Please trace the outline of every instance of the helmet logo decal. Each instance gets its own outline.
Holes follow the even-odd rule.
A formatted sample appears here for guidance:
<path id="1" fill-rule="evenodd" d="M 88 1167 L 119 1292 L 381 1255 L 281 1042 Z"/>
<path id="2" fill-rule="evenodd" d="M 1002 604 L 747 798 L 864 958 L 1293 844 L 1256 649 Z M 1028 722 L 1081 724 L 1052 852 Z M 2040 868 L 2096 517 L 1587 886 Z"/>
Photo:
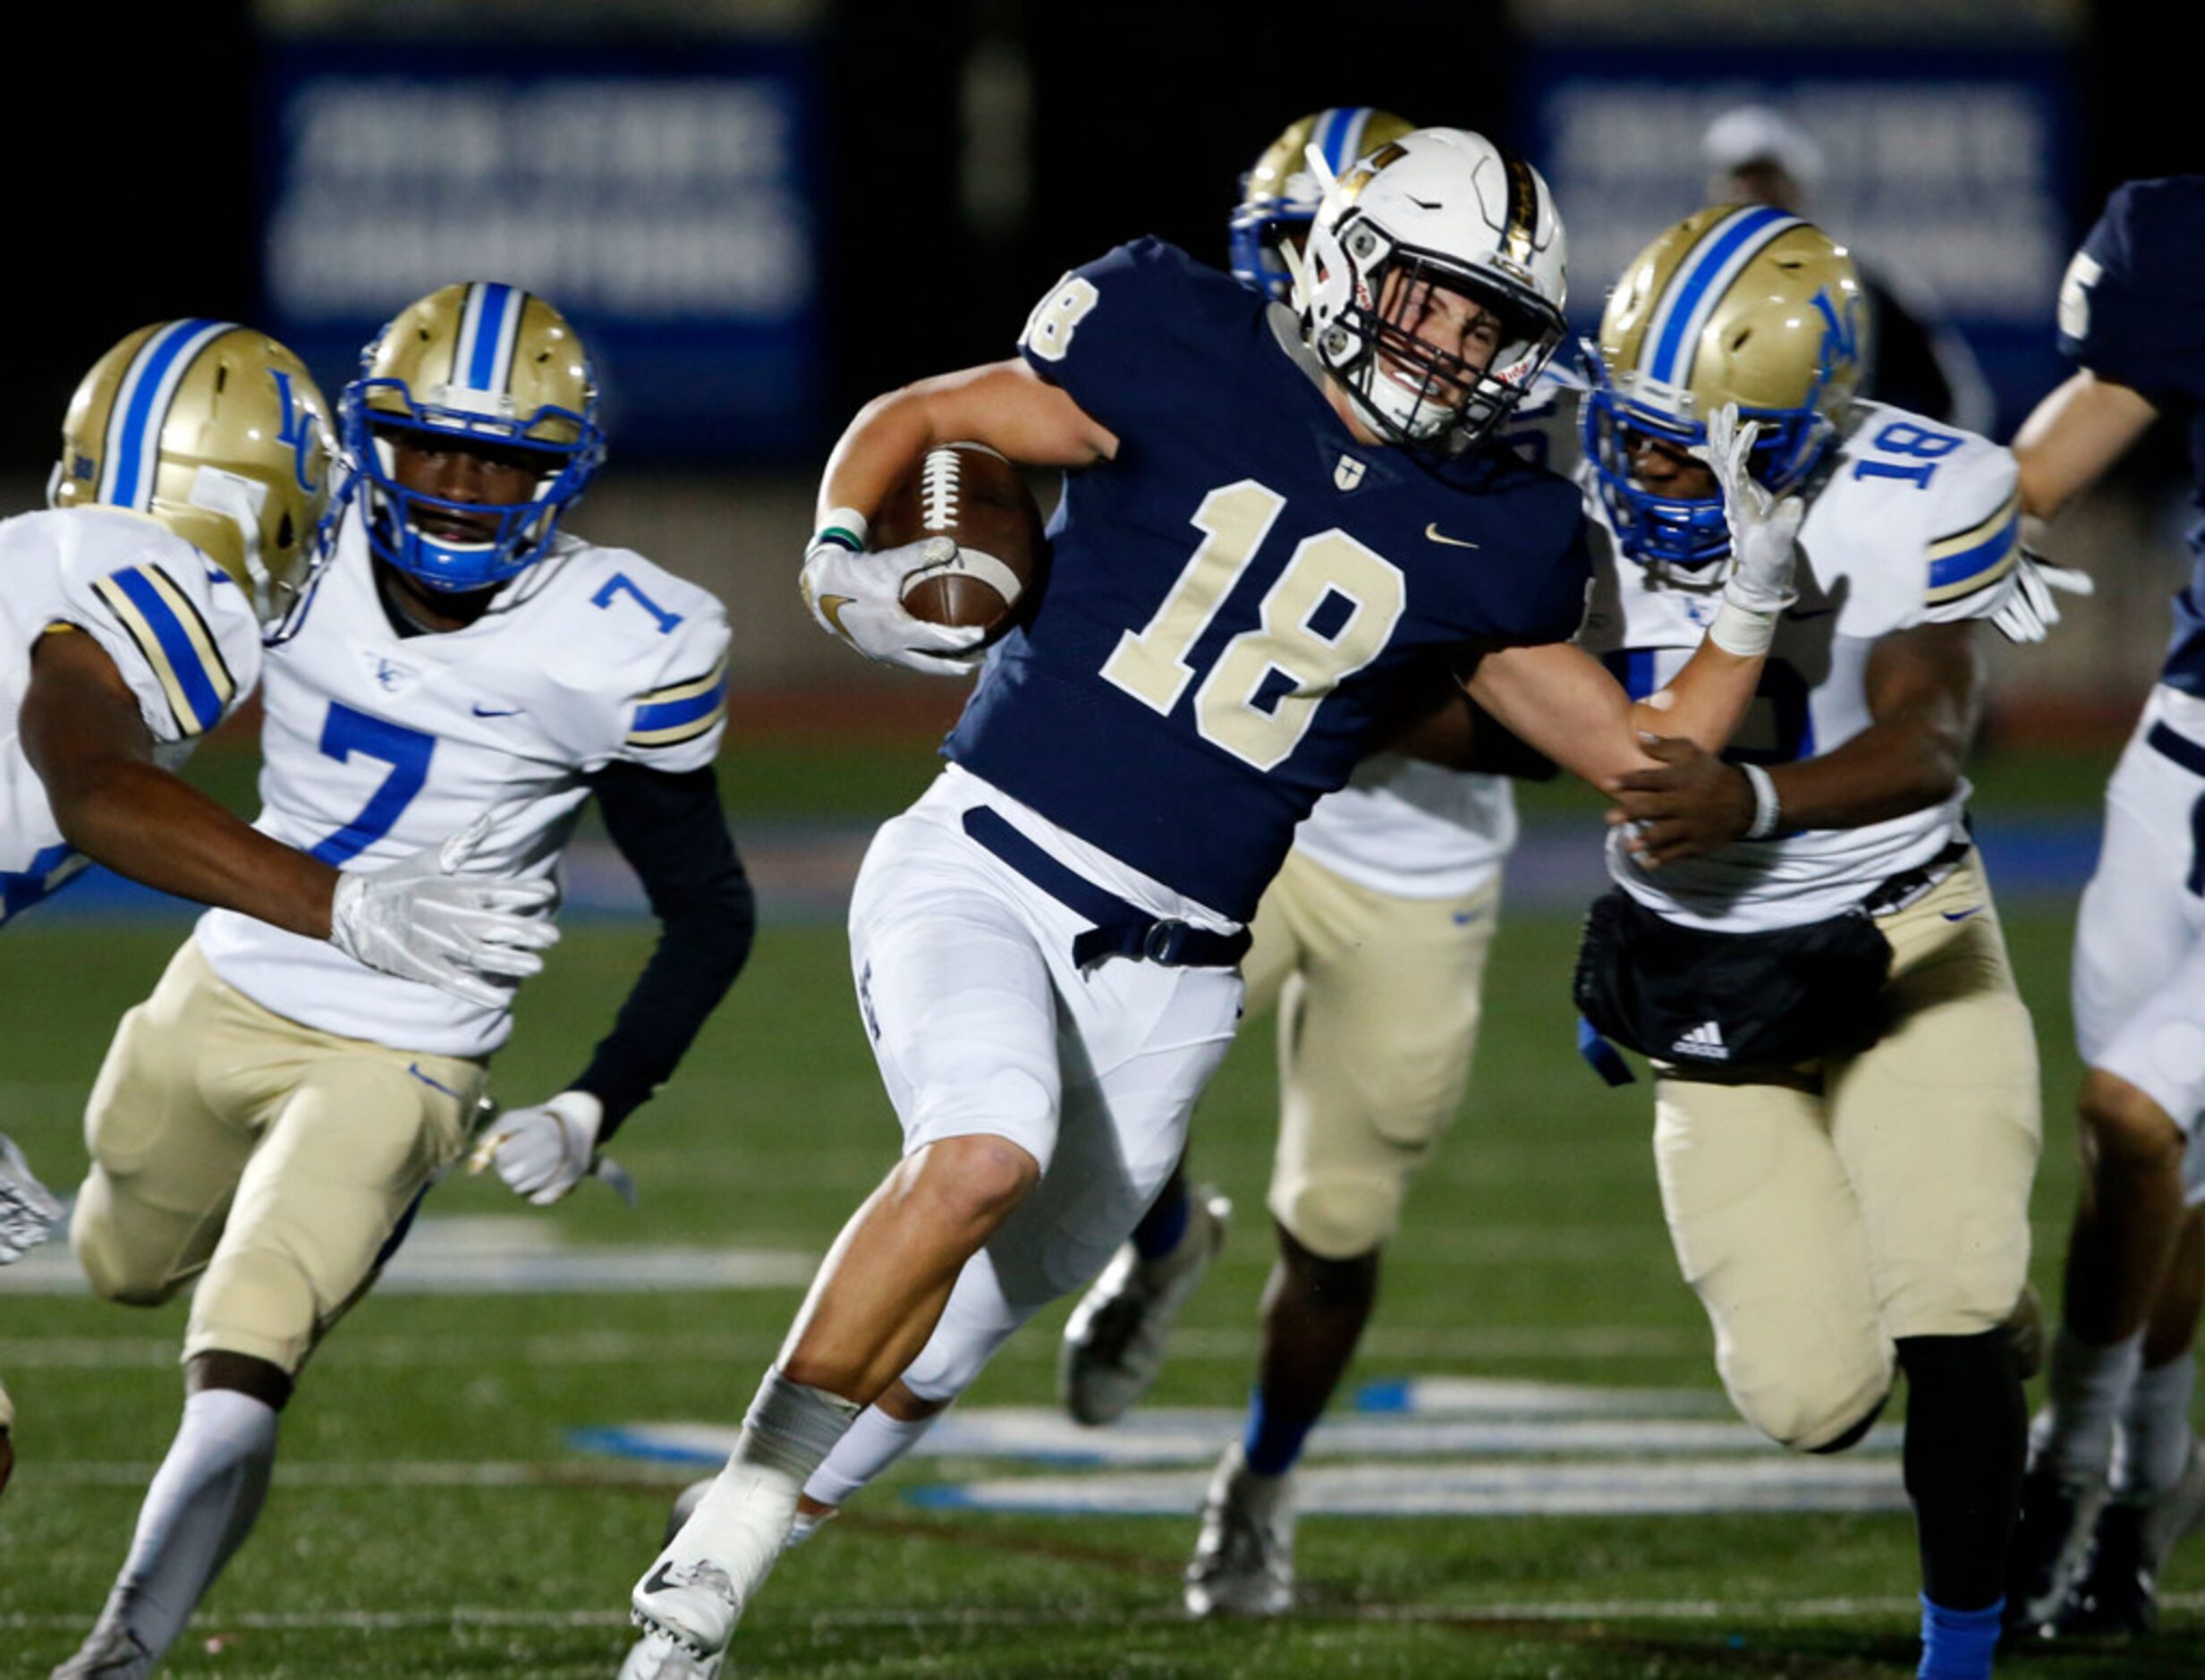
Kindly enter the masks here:
<path id="1" fill-rule="evenodd" d="M 299 402 L 289 374 L 281 369 L 268 369 L 277 387 L 282 413 L 282 426 L 277 441 L 292 448 L 293 479 L 301 489 L 311 493 L 319 488 L 319 483 L 311 474 L 311 455 L 315 439 L 304 406 Z"/>
<path id="2" fill-rule="evenodd" d="M 1842 315 L 1827 287 L 1818 290 L 1811 302 L 1827 322 L 1822 348 L 1822 364 L 1826 370 L 1859 359 L 1858 294 L 1845 298 Z"/>

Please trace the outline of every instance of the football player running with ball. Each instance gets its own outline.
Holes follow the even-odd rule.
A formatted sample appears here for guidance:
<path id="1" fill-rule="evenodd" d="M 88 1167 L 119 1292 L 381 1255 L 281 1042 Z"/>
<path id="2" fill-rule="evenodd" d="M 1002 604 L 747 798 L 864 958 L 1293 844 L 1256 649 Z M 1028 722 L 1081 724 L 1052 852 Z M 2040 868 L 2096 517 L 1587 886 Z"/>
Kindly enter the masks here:
<path id="1" fill-rule="evenodd" d="M 0 601 L 0 924 L 67 886 L 92 861 L 165 891 L 254 917 L 350 959 L 464 995 L 491 990 L 485 975 L 535 972 L 547 930 L 522 912 L 543 902 L 540 886 L 497 881 L 443 866 L 439 844 L 377 874 L 343 875 L 327 862 L 255 830 L 174 775 L 201 738 L 250 693 L 260 677 L 264 637 L 276 634 L 322 550 L 334 468 L 327 403 L 299 359 L 265 334 L 220 320 L 185 318 L 142 327 L 110 348 L 81 379 L 67 409 L 47 509 L 0 522 L 0 565 L 10 583 Z M 0 1264 L 42 1241 L 60 1209 L 13 1142 L 0 1136 Z M 12 1463 L 10 1402 L 0 1389 L 0 1486 Z"/>
<path id="2" fill-rule="evenodd" d="M 498 1119 L 482 1151 L 517 1193 L 547 1205 L 590 1174 L 603 1141 L 666 1077 L 745 958 L 753 920 L 751 893 L 729 840 L 710 765 L 723 727 L 727 629 L 718 601 L 632 552 L 598 547 L 559 529 L 605 454 L 584 346 L 549 302 L 510 284 L 447 285 L 403 310 L 370 344 L 342 403 L 343 442 L 358 479 L 327 564 L 267 662 L 261 828 L 349 874 L 462 828 L 491 868 L 555 898 L 555 867 L 584 803 L 594 795 L 662 923 L 659 942 L 611 1031 L 566 1091 Z M 275 1460 L 278 1418 L 313 1347 L 375 1278 L 429 1183 L 465 1150 L 495 1050 L 510 1033 L 513 980 L 462 997 L 368 968 L 326 943 L 220 910 L 204 918 L 151 997 L 123 1018 L 88 1107 L 90 1169 L 71 1235 L 97 1293 L 133 1305 L 163 1302 L 197 1277 L 184 1348 L 187 1396 L 177 1436 L 147 1494 L 126 1560 L 91 1633 L 58 1677 L 149 1673 L 258 1516 Z"/>
<path id="3" fill-rule="evenodd" d="M 1293 1602 L 1292 1468 L 1345 1370 L 1376 1306 L 1382 1249 L 1395 1235 L 1408 1184 L 1454 1117 L 1467 1082 L 1480 1020 L 1481 980 L 1499 912 L 1501 866 L 1516 836 L 1514 804 L 1506 777 L 1462 768 L 1501 763 L 1510 744 L 1441 669 L 1439 709 L 1356 766 L 1348 785 L 1318 801 L 1257 912 L 1242 970 L 1250 1016 L 1278 1005 L 1279 1132 L 1268 1198 L 1279 1251 L 1262 1302 L 1263 1346 L 1243 1439 L 1228 1448 L 1213 1476 L 1184 1591 L 1193 1616 L 1281 1614 Z M 1166 1332 L 1223 1241 L 1223 1204 L 1188 1184 L 1183 1164 L 1067 1323 L 1060 1368 L 1067 1411 L 1090 1425 L 1117 1419 L 1149 1389 L 1161 1368 Z M 1336 170 L 1412 129 L 1405 119 L 1366 107 L 1335 107 L 1295 122 L 1256 160 L 1229 226 L 1234 276 L 1282 302 L 1323 190 L 1305 157 L 1310 146 Z M 835 1493 L 831 1458 L 807 1494 Z"/>
<path id="4" fill-rule="evenodd" d="M 1802 506 L 1797 605 L 1785 614 L 1761 676 L 1760 703 L 1726 759 L 1683 739 L 1650 747 L 1661 767 L 1624 776 L 1608 859 L 1616 883 L 1589 916 L 1577 997 L 1592 1024 L 1655 1060 L 1657 1171 L 1677 1260 L 1711 1319 L 1721 1378 L 1740 1413 L 1773 1439 L 1801 1451 L 1836 1452 L 1864 1436 L 1902 1369 L 1909 1386 L 1904 1466 L 1921 1538 L 1924 1676 L 1988 1676 L 2024 1447 L 2021 1379 L 2006 1325 L 2026 1285 L 2029 1199 L 2040 1133 L 2035 1043 L 1965 820 L 1963 766 L 1979 714 L 1978 621 L 1989 618 L 2019 641 L 2042 637 L 2049 600 L 2019 547 L 2015 463 L 1985 439 L 1852 396 L 1858 370 L 1859 283 L 1847 254 L 1802 218 L 1765 206 L 1704 209 L 1663 233 L 1625 268 L 1602 318 L 1582 431 L 1585 466 L 1614 560 L 1602 565 L 1581 641 L 1640 695 L 1657 690 L 1697 646 L 1738 547 L 1740 506 Z M 1760 425 L 1742 475 L 1726 482 L 1693 455 L 1738 460 L 1732 409 Z"/>
<path id="5" fill-rule="evenodd" d="M 2061 1324 L 2050 1353 L 2047 1404 L 2036 1421 L 2007 1605 L 2014 1620 L 2044 1633 L 2145 1633 L 2155 1624 L 2157 1575 L 2174 1543 L 2205 1519 L 2205 1461 L 2191 1423 L 2195 1336 L 2205 1277 L 2205 879 L 2198 814 L 2205 793 L 2205 527 L 2192 527 L 2192 577 L 2173 600 L 2175 626 L 2163 670 L 2108 787 L 2102 854 L 2080 906 L 2072 981 L 2074 1022 L 2086 1073 L 2078 1102 L 2084 1180 L 2067 1247 Z M 2133 182 L 2116 191 L 2069 267 L 2058 301 L 2059 346 L 2079 369 L 2034 410 L 2014 439 L 2025 511 L 2048 520 L 2127 452 L 2163 411 L 2185 417 L 2193 472 L 2205 488 L 2205 296 L 2197 277 L 2205 260 L 2205 175 Z"/>
<path id="6" fill-rule="evenodd" d="M 1181 1156 L 1190 1109 L 1234 1031 L 1249 918 L 1315 799 L 1345 783 L 1404 675 L 1439 649 L 1460 649 L 1471 695 L 1534 745 L 1606 789 L 1646 763 L 1639 732 L 1662 729 L 1719 749 L 1747 707 L 1789 587 L 1794 552 L 1783 513 L 1751 530 L 1703 649 L 1642 707 L 1569 640 L 1581 617 L 1590 564 L 1575 488 L 1501 451 L 1465 447 L 1503 420 L 1563 334 L 1563 233 L 1537 174 L 1475 134 L 1419 130 L 1356 164 L 1327 191 L 1311 227 L 1295 314 L 1152 238 L 1066 274 L 1031 313 L 1017 359 L 918 382 L 861 410 L 829 459 L 803 582 L 817 613 L 870 656 L 931 671 L 961 669 L 981 633 L 918 622 L 900 608 L 901 583 L 939 544 L 866 552 L 868 517 L 927 448 L 963 438 L 1067 475 L 1046 591 L 991 654 L 932 789 L 872 843 L 851 907 L 852 974 L 907 1153 L 844 1230 L 752 1404 L 730 1463 L 634 1590 L 630 1680 L 716 1674 L 737 1621 L 788 1538 L 801 1488 L 846 1435 L 852 1486 L 894 1457 L 919 1414 L 946 1407 L 1034 1311 L 1091 1279 L 1128 1236 Z"/>

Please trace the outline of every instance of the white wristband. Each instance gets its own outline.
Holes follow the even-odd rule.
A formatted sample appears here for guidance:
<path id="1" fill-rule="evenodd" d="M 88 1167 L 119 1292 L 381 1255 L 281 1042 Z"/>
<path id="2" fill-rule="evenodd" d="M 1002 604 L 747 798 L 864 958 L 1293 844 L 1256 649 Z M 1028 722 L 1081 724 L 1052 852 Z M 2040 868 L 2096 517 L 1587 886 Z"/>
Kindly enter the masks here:
<path id="1" fill-rule="evenodd" d="M 1771 777 L 1763 767 L 1749 763 L 1738 765 L 1748 784 L 1754 799 L 1754 815 L 1743 838 L 1752 842 L 1766 839 L 1776 834 L 1781 819 L 1780 802 Z"/>
<path id="2" fill-rule="evenodd" d="M 1768 654 L 1782 609 L 1757 609 L 1741 607 L 1726 594 L 1707 632 L 1707 638 L 1727 651 L 1743 658 L 1759 658 Z"/>
<path id="3" fill-rule="evenodd" d="M 814 546 L 824 540 L 834 541 L 860 553 L 865 550 L 869 531 L 869 522 L 863 514 L 848 506 L 838 506 L 827 510 L 819 522 L 813 541 Z"/>

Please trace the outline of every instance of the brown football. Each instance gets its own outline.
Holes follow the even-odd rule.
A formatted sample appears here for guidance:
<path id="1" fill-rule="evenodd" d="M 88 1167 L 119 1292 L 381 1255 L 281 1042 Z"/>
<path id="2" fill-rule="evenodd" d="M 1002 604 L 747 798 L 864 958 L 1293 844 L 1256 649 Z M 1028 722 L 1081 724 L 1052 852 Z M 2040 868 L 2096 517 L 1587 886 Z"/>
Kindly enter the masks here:
<path id="1" fill-rule="evenodd" d="M 939 570 L 929 570 L 907 584 L 901 598 L 906 609 L 920 620 L 942 625 L 986 627 L 991 637 L 1009 626 L 1013 612 L 1046 563 L 1047 547 L 1040 512 L 1016 468 L 993 449 L 974 442 L 953 442 L 929 450 L 890 494 L 872 522 L 870 544 L 877 550 L 939 536 L 954 541 L 957 556 Z"/>

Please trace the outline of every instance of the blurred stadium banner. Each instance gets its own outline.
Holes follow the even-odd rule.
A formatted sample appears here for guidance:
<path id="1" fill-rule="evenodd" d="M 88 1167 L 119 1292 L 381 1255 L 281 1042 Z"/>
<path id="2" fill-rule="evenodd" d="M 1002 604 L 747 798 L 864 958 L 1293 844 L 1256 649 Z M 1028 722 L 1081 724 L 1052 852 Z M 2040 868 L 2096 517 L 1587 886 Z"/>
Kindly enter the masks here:
<path id="1" fill-rule="evenodd" d="M 824 344 L 818 249 L 823 174 L 814 142 L 816 47 L 804 32 L 693 39 L 533 37 L 487 42 L 322 32 L 269 40 L 263 61 L 262 289 L 266 326 L 297 349 L 333 390 L 355 372 L 360 345 L 398 307 L 451 280 L 492 277 L 541 291 L 573 321 L 598 357 L 610 430 L 628 457 L 776 456 L 809 445 L 817 429 Z"/>
<path id="2" fill-rule="evenodd" d="M 1541 41 L 1522 55 L 1522 137 L 1568 217 L 1573 327 L 1589 334 L 1597 325 L 1607 285 L 1649 238 L 1707 199 L 1710 177 L 1700 139 L 1717 115 L 1748 102 L 1770 106 L 1811 140 L 1823 167 L 1809 189 L 1804 212 L 1848 245 L 1904 297 L 1923 304 L 1969 341 L 1997 404 L 1994 435 L 2003 437 L 2063 374 L 2049 325 L 2059 280 L 2080 230 L 2070 222 L 2075 148 L 2074 58 L 2062 44 L 1853 48 L 1825 42 L 1807 55 L 1791 43 L 1726 47 L 1673 39 L 1602 45 L 1581 38 Z"/>

